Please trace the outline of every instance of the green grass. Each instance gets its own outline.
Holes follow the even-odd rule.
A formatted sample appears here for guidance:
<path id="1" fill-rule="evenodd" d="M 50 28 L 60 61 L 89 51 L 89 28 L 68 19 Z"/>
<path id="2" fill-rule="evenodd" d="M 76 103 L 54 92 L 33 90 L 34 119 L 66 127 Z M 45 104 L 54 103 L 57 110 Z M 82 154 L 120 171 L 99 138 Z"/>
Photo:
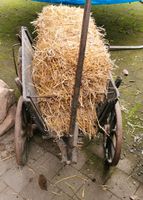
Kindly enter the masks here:
<path id="1" fill-rule="evenodd" d="M 31 29 L 32 26 L 31 26 L 30 22 L 34 20 L 37 16 L 37 13 L 41 11 L 41 9 L 43 6 L 43 4 L 37 3 L 33 3 L 29 0 L 1 0 L 0 5 L 0 36 L 1 42 L 7 40 L 15 40 L 15 34 L 19 31 L 21 26 L 27 26 Z"/>
<path id="2" fill-rule="evenodd" d="M 102 26 L 106 29 L 107 37 L 107 38 L 111 43 L 115 43 L 115 44 L 123 42 L 127 40 L 130 41 L 134 40 L 133 41 L 137 39 L 137 35 L 143 34 L 143 6 L 139 3 L 135 3 L 131 4 L 113 5 L 111 5 L 105 6 L 107 5 L 96 7 L 98 6 L 93 6 L 92 9 L 94 18 L 96 19 L 97 25 Z"/>
<path id="3" fill-rule="evenodd" d="M 29 31 L 33 31 L 33 26 L 29 23 L 32 21 L 37 17 L 37 13 L 41 11 L 43 4 L 37 3 L 33 3 L 29 0 L 1 0 L 0 3 L 0 78 L 7 82 L 12 88 L 16 88 L 14 81 L 15 76 L 15 72 L 12 57 L 12 46 L 13 44 L 18 42 L 15 35 L 19 32 L 21 26 L 26 26 L 31 30 Z"/>

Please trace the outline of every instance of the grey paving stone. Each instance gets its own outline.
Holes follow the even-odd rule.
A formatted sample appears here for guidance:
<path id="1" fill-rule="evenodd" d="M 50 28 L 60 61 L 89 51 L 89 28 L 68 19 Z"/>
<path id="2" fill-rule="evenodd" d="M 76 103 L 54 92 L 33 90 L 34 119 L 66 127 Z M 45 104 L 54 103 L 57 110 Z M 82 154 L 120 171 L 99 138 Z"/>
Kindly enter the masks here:
<path id="1" fill-rule="evenodd" d="M 132 173 L 132 177 L 139 181 L 143 183 L 143 159 L 141 159 L 136 163 L 136 167 L 135 165 L 134 169 Z"/>
<path id="2" fill-rule="evenodd" d="M 53 139 L 43 139 L 41 135 L 37 134 L 39 135 L 35 134 L 33 138 L 34 142 L 41 147 L 44 152 L 48 152 L 52 153 L 52 154 L 57 156 L 60 152 L 60 151 L 56 143 Z"/>
<path id="3" fill-rule="evenodd" d="M 21 168 L 15 167 L 11 169 L 2 176 L 2 178 L 8 186 L 9 186 L 17 192 L 20 192 L 29 182 L 29 181 L 35 174 L 31 169 L 26 166 L 23 168 Z"/>
<path id="4" fill-rule="evenodd" d="M 91 145 L 88 145 L 86 149 L 87 149 L 88 153 L 91 152 L 89 153 L 93 154 L 102 159 L 104 159 L 104 155 L 103 140 L 102 135 L 98 135 L 96 139 L 93 140 L 90 144 Z"/>
<path id="5" fill-rule="evenodd" d="M 85 163 L 85 164 L 80 171 L 81 172 L 87 176 L 88 178 L 93 179 L 95 176 L 95 168 L 96 168 L 93 162 L 89 160 Z"/>
<path id="6" fill-rule="evenodd" d="M 139 185 L 139 182 L 136 181 L 126 174 L 121 171 L 117 169 L 112 175 L 110 179 L 108 180 L 106 184 L 111 192 L 115 194 L 119 197 L 123 199 L 127 199 L 129 200 L 129 197 L 134 194 Z"/>
<path id="7" fill-rule="evenodd" d="M 46 152 L 46 153 L 43 154 L 45 155 L 40 156 L 40 158 L 36 160 L 36 162 L 28 164 L 29 166 L 34 167 L 38 167 L 46 161 L 47 159 L 50 160 L 54 157 L 54 155 L 50 153 Z"/>
<path id="8" fill-rule="evenodd" d="M 75 200 L 79 199 L 90 200 L 119 200 L 119 198 L 118 198 L 114 195 L 108 191 L 107 190 L 103 190 L 103 189 L 102 185 L 98 185 L 92 182 L 93 181 L 89 181 L 84 184 L 86 185 L 83 185 L 77 193 L 78 194 L 74 195 L 73 199 Z"/>
<path id="9" fill-rule="evenodd" d="M 94 155 L 94 156 L 91 157 L 85 164 L 80 171 L 81 172 L 91 179 L 92 180 L 93 180 L 99 184 L 101 184 L 105 182 L 110 174 L 111 173 L 106 173 L 104 166 L 103 160 L 100 158 Z"/>
<path id="10" fill-rule="evenodd" d="M 48 153 L 46 153 L 40 158 L 35 162 L 30 164 L 30 165 L 34 170 L 35 171 L 40 174 L 44 174 L 48 180 L 51 180 L 56 174 L 63 166 L 63 165 L 59 159 L 55 156 L 50 153 L 46 152 Z"/>
<path id="11" fill-rule="evenodd" d="M 32 163 L 36 162 L 40 157 L 44 155 L 45 152 L 43 150 L 40 146 L 33 142 L 31 142 L 29 151 L 28 160 L 28 164 L 30 165 Z"/>
<path id="12" fill-rule="evenodd" d="M 26 187 L 25 185 L 25 187 L 20 193 L 20 194 L 24 199 L 29 200 L 71 200 L 71 198 L 67 195 L 59 188 L 54 185 L 50 184 L 49 180 L 47 184 L 48 185 L 47 190 L 48 191 L 42 190 L 41 190 L 38 184 L 38 178 L 36 175 Z"/>
<path id="13" fill-rule="evenodd" d="M 117 166 L 117 168 L 123 171 L 128 174 L 132 174 L 130 173 L 132 172 L 134 168 L 135 162 L 134 160 L 130 158 L 131 159 L 125 158 L 122 160 L 120 160 Z"/>
<path id="14" fill-rule="evenodd" d="M 10 144 L 12 143 L 10 142 L 14 142 L 14 133 L 13 135 L 14 131 L 14 128 L 11 128 L 8 132 L 0 137 L 0 142 L 4 143 L 5 144 L 11 143 Z"/>
<path id="15" fill-rule="evenodd" d="M 0 179 L 0 192 L 2 192 L 7 186 L 6 185 L 3 181 L 3 180 Z"/>
<path id="16" fill-rule="evenodd" d="M 9 187 L 7 188 L 1 193 L 0 194 L 0 200 L 23 200 L 23 199 L 19 194 L 15 192 L 10 188 Z"/>
<path id="17" fill-rule="evenodd" d="M 50 182 L 48 180 L 47 183 L 48 188 L 47 191 L 41 189 L 38 184 L 38 177 L 36 176 L 32 179 L 31 180 L 28 185 L 26 185 L 20 193 L 20 194 L 24 199 L 29 200 L 51 200 L 54 195 L 52 192 L 54 191 L 55 192 L 59 193 L 59 189 L 58 188 L 54 188 L 50 186 Z"/>
<path id="18" fill-rule="evenodd" d="M 78 150 L 78 157 L 77 164 L 73 164 L 72 166 L 77 169 L 80 170 L 88 159 L 86 153 L 84 151 L 80 150 Z"/>
<path id="19" fill-rule="evenodd" d="M 77 170 L 74 168 L 70 166 L 66 166 L 59 172 L 60 173 L 56 175 L 52 181 L 53 185 L 54 184 L 61 189 L 67 194 L 72 197 L 74 194 L 74 192 L 78 192 L 77 191 L 81 186 L 84 182 L 84 180 L 87 178 Z"/>
<path id="20" fill-rule="evenodd" d="M 13 129 L 10 129 L 7 133 L 0 137 L 0 160 L 3 159 L 1 160 L 5 159 L 4 160 L 11 157 L 15 156 L 14 147 L 14 138 Z"/>
<path id="21" fill-rule="evenodd" d="M 4 161 L 0 161 L 0 176 L 1 176 L 13 167 L 15 166 L 16 168 L 16 164 L 15 157 Z"/>
<path id="22" fill-rule="evenodd" d="M 136 192 L 135 195 L 137 196 L 138 200 L 143 200 L 143 185 L 142 183 Z"/>
<path id="23" fill-rule="evenodd" d="M 52 198 L 52 200 L 72 200 L 74 199 L 70 197 L 62 191 L 58 192 L 60 193 L 55 194 Z"/>

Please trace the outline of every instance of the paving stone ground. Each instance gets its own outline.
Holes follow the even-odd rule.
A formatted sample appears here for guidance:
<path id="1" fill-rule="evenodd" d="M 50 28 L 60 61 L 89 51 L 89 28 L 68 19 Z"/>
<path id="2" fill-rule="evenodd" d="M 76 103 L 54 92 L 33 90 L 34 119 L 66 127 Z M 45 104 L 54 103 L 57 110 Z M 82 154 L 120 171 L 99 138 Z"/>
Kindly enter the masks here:
<path id="1" fill-rule="evenodd" d="M 0 160 L 0 200 L 130 200 L 131 196 L 135 198 L 134 200 L 143 200 L 143 179 L 136 177 L 136 171 L 138 174 L 138 169 L 136 166 L 136 161 L 127 157 L 120 161 L 116 168 L 112 168 L 107 170 L 103 164 L 102 156 L 97 150 L 97 156 L 96 153 L 97 146 L 92 153 L 87 152 L 88 147 L 84 148 L 87 150 L 80 150 L 78 156 L 78 164 L 74 165 L 66 166 L 61 163 L 59 157 L 59 153 L 56 148 L 52 141 L 48 142 L 43 141 L 38 142 L 39 136 L 35 136 L 30 145 L 30 149 L 28 161 L 24 167 L 20 167 L 16 164 L 15 157 L 14 153 L 10 156 L 4 158 Z M 42 190 L 39 185 L 39 175 L 43 174 L 47 181 L 47 190 Z M 9 140 L 13 141 L 13 131 L 7 136 Z M 3 143 L 3 138 L 0 138 L 0 144 Z M 141 167 L 143 163 L 140 162 L 139 166 Z"/>

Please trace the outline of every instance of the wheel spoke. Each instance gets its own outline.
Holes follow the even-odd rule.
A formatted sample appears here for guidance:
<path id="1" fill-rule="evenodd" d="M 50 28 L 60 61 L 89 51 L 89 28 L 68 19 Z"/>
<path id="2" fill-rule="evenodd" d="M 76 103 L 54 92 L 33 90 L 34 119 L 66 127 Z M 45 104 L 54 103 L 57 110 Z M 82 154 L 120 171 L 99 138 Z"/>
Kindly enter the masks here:
<path id="1" fill-rule="evenodd" d="M 114 150 L 115 153 L 115 147 L 113 142 L 112 140 L 111 144 Z"/>
<path id="2" fill-rule="evenodd" d="M 115 152 L 115 146 L 113 140 L 114 139 L 113 136 L 113 134 L 111 139 L 111 136 L 108 137 L 112 146 Z"/>
<path id="3" fill-rule="evenodd" d="M 116 146 L 114 144 L 113 140 L 114 138 L 110 136 L 108 136 L 106 142 L 106 156 L 109 163 L 112 163 L 113 158 L 114 160 L 114 155 L 116 150 Z"/>

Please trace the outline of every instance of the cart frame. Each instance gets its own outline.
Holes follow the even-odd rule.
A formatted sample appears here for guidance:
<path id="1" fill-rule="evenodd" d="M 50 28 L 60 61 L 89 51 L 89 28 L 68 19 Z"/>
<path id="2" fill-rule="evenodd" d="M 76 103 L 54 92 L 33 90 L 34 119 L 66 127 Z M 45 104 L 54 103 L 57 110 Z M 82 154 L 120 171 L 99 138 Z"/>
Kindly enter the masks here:
<path id="1" fill-rule="evenodd" d="M 20 165 L 24 165 L 26 161 L 26 145 L 28 140 L 33 134 L 33 128 L 36 125 L 43 135 L 48 136 L 48 138 L 54 137 L 55 134 L 51 133 L 46 125 L 39 108 L 37 99 L 42 98 L 50 98 L 50 96 L 37 97 L 36 91 L 32 82 L 32 69 L 31 64 L 34 50 L 32 46 L 32 39 L 28 30 L 26 27 L 21 27 L 21 35 L 19 38 L 20 42 L 19 55 L 19 64 L 15 68 L 17 75 L 16 81 L 17 85 L 21 92 L 21 96 L 18 102 L 15 125 L 15 139 L 16 153 L 17 163 Z M 105 151 L 105 160 L 111 165 L 116 165 L 118 162 L 120 157 L 122 138 L 122 123 L 120 107 L 118 100 L 119 98 L 119 93 L 117 88 L 121 85 L 122 80 L 119 76 L 114 83 L 111 73 L 110 75 L 110 80 L 108 86 L 108 93 L 105 101 L 97 106 L 97 110 L 99 131 L 103 133 L 104 139 L 103 143 Z M 77 123 L 76 124 L 77 107 L 80 90 L 82 76 L 83 66 L 86 44 L 87 35 L 89 20 L 91 5 L 90 0 L 86 0 L 86 4 L 85 6 L 82 27 L 81 40 L 80 42 L 79 55 L 76 72 L 75 80 L 75 84 L 73 90 L 73 96 L 71 110 L 71 116 L 69 128 L 69 132 L 68 136 L 64 136 L 60 138 L 55 138 L 61 152 L 62 156 L 62 162 L 68 163 L 77 163 L 77 147 L 78 143 L 79 131 Z"/>

